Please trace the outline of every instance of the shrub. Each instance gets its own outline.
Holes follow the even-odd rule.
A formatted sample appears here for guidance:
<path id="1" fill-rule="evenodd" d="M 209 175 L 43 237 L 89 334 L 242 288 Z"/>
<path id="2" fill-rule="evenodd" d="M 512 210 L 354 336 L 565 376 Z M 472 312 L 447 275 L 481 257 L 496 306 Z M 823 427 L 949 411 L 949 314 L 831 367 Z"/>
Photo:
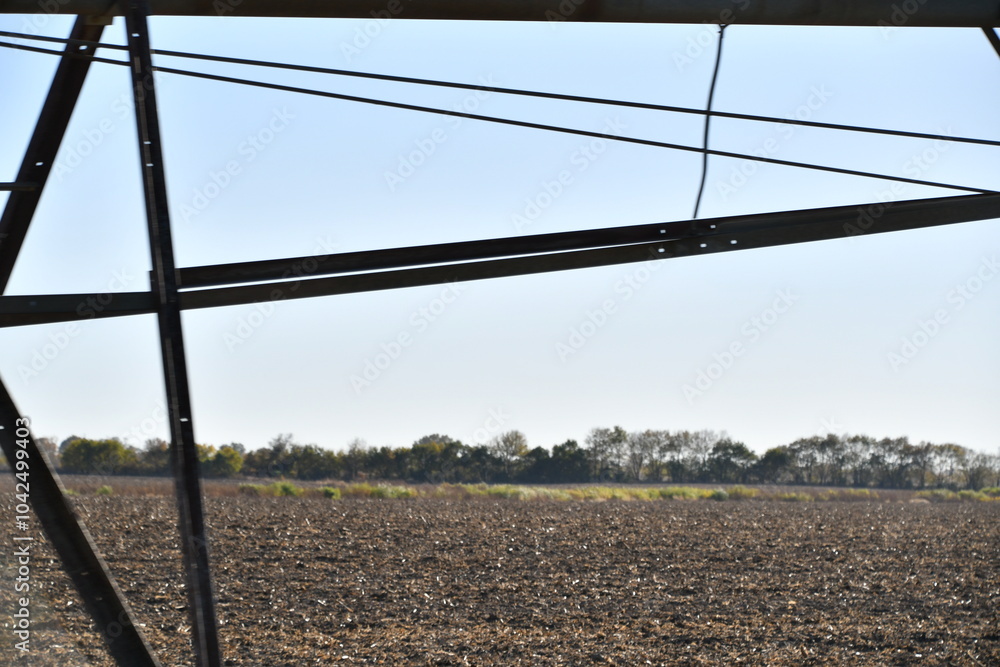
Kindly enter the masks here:
<path id="1" fill-rule="evenodd" d="M 730 498 L 730 494 L 726 491 L 722 489 L 716 489 L 711 492 L 709 497 L 711 500 L 720 501 L 725 501 Z"/>
<path id="2" fill-rule="evenodd" d="M 96 495 L 108 496 L 112 496 L 114 492 L 111 486 L 107 485 L 101 485 L 95 492 Z"/>
<path id="3" fill-rule="evenodd" d="M 735 500 L 740 500 L 756 498 L 760 494 L 758 489 L 741 486 L 735 486 L 728 489 L 729 498 Z"/>
<path id="4" fill-rule="evenodd" d="M 981 493 L 982 493 L 992 498 L 1000 498 L 1000 487 L 989 487 L 981 489 Z"/>
<path id="5" fill-rule="evenodd" d="M 373 493 L 374 487 L 367 483 L 354 483 L 346 486 L 342 491 L 343 496 L 352 497 L 371 497 Z"/>
<path id="6" fill-rule="evenodd" d="M 240 494 L 251 496 L 260 496 L 265 494 L 265 486 L 258 484 L 251 484 L 248 483 L 244 484 L 240 484 L 238 488 Z"/>
<path id="7" fill-rule="evenodd" d="M 302 495 L 303 490 L 290 482 L 284 481 L 272 483 L 267 489 L 271 495 L 278 497 L 283 497 L 287 496 L 296 497 Z"/>
<path id="8" fill-rule="evenodd" d="M 980 491 L 966 490 L 962 490 L 957 493 L 960 500 L 973 501 L 985 501 L 990 500 L 990 496 Z"/>
<path id="9" fill-rule="evenodd" d="M 336 487 L 322 487 L 320 490 L 322 494 L 325 498 L 334 499 L 340 499 L 342 494 L 341 493 L 341 489 Z"/>

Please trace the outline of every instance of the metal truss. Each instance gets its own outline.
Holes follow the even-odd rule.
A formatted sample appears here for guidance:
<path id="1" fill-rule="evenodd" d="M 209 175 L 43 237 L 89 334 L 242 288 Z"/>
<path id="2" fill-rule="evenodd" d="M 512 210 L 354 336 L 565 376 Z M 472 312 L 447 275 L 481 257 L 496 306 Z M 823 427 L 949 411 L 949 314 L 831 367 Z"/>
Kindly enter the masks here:
<path id="1" fill-rule="evenodd" d="M 78 305 L 101 294 L 2 296 L 38 204 L 105 25 L 113 15 L 125 15 L 152 264 L 150 291 L 114 294 L 99 313 L 87 312 L 87 318 L 157 314 L 171 434 L 171 453 L 197 666 L 221 665 L 180 315 L 181 310 L 218 307 L 281 299 L 306 298 L 615 265 L 906 230 L 1000 217 L 1000 194 L 994 193 L 683 221 L 369 251 L 183 268 L 174 265 L 147 19 L 150 14 L 175 15 L 373 17 L 384 11 L 398 18 L 743 23 L 793 25 L 981 26 L 999 53 L 1000 43 L 991 27 L 999 23 L 993 0 L 925 1 L 913 15 L 895 16 L 901 6 L 888 0 L 843 3 L 832 0 L 718 1 L 695 3 L 678 0 L 425 0 L 394 13 L 390 9 L 401 5 L 352 0 L 336 3 L 320 0 L 161 0 L 110 3 L 105 0 L 60 0 L 51 4 L 54 12 L 79 14 L 60 62 L 15 181 L 0 183 L 0 190 L 11 193 L 0 220 L 0 328 L 82 319 Z M 28 459 L 34 492 L 30 496 L 34 510 L 119 665 L 159 665 L 90 536 L 67 500 L 57 477 L 26 428 L 11 396 L 0 380 L 0 445 L 9 463 Z M 0 13 L 31 13 L 39 9 L 35 0 L 0 0 Z"/>

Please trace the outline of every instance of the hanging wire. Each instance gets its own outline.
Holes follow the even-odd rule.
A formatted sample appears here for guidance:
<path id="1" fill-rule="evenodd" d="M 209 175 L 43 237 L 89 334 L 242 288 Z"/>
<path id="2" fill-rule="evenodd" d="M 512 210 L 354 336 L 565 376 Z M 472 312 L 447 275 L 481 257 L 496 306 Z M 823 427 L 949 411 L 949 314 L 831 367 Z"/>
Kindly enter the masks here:
<path id="1" fill-rule="evenodd" d="M 322 67 L 166 50 L 153 49 L 152 54 L 161 56 L 200 60 L 232 64 L 325 74 L 355 78 L 396 82 L 549 99 L 597 104 L 694 115 L 707 115 L 707 111 L 703 109 L 555 93 L 550 93 L 401 76 L 362 72 Z M 983 139 L 861 126 L 720 111 L 712 111 L 711 115 L 718 118 L 783 124 L 807 127 L 904 137 L 994 146 L 1000 147 L 1000 140 Z M 38 36 L 0 30 L 0 36 L 5 36 L 51 42 L 84 45 L 113 50 L 126 50 L 125 46 L 81 40 Z M 63 55 L 63 52 L 36 48 L 25 48 L 36 52 Z M 120 61 L 95 58 L 95 62 L 116 63 Z"/>
<path id="2" fill-rule="evenodd" d="M 721 61 L 725 24 L 719 24 L 719 36 L 715 63 L 711 80 L 706 108 L 703 138 L 702 172 L 693 212 L 692 219 L 697 219 L 705 185 L 707 179 L 709 155 L 708 151 L 710 122 L 712 115 L 712 104 Z"/>
<path id="3" fill-rule="evenodd" d="M 510 119 L 389 101 L 232 77 L 165 67 L 153 67 L 155 71 L 183 76 L 315 96 L 399 109 L 553 132 L 681 151 L 701 153 L 723 157 L 833 173 L 983 194 L 1000 194 L 996 191 L 974 187 L 902 177 L 760 156 L 602 133 Z M 62 56 L 88 58 L 100 63 L 127 66 L 127 62 L 89 56 L 81 53 L 57 51 L 22 45 L 0 42 L 0 47 L 5 47 Z"/>

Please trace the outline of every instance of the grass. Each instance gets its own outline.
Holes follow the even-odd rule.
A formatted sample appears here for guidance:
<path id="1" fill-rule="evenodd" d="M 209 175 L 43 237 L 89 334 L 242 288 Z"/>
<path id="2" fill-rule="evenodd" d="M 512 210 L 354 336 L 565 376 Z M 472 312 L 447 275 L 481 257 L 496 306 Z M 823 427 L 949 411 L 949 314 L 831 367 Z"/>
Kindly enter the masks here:
<path id="1" fill-rule="evenodd" d="M 919 491 L 914 495 L 918 498 L 923 498 L 932 502 L 984 502 L 1000 500 L 1000 490 L 996 487 L 991 487 L 980 490 L 962 490 L 957 492 L 945 489 L 938 489 Z"/>
<path id="2" fill-rule="evenodd" d="M 814 500 L 814 496 L 801 492 L 787 492 L 783 493 L 774 494 L 773 498 L 780 501 L 791 502 L 808 502 Z"/>
<path id="3" fill-rule="evenodd" d="M 879 495 L 876 491 L 869 489 L 859 489 L 848 488 L 844 489 L 837 489 L 825 491 L 817 495 L 817 499 L 823 501 L 875 501 L 880 499 Z"/>
<path id="4" fill-rule="evenodd" d="M 540 486 L 509 484 L 409 484 L 382 482 L 358 482 L 294 483 L 286 480 L 256 482 L 231 480 L 206 480 L 203 489 L 207 497 L 237 496 L 280 497 L 320 497 L 332 500 L 353 498 L 392 499 L 427 498 L 464 499 L 475 498 L 532 501 L 642 502 L 715 500 L 719 502 L 766 501 L 797 502 L 895 502 L 918 499 L 934 503 L 1000 501 L 1000 487 L 958 491 L 935 489 L 918 491 L 898 490 L 876 490 L 863 488 L 759 487 L 737 485 L 719 488 L 673 485 L 618 485 Z M 88 496 L 157 497 L 174 495 L 171 478 L 115 477 L 113 488 L 108 477 L 68 476 L 63 478 L 67 495 Z"/>

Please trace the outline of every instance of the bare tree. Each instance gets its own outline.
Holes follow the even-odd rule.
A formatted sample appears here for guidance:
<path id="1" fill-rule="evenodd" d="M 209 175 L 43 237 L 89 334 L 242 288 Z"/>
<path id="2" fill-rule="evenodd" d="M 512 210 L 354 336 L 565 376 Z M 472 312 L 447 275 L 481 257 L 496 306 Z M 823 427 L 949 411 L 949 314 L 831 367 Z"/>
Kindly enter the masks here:
<path id="1" fill-rule="evenodd" d="M 513 479 L 519 463 L 528 451 L 528 444 L 526 436 L 522 432 L 515 430 L 511 430 L 494 437 L 488 444 L 490 451 L 501 461 L 507 480 Z"/>

